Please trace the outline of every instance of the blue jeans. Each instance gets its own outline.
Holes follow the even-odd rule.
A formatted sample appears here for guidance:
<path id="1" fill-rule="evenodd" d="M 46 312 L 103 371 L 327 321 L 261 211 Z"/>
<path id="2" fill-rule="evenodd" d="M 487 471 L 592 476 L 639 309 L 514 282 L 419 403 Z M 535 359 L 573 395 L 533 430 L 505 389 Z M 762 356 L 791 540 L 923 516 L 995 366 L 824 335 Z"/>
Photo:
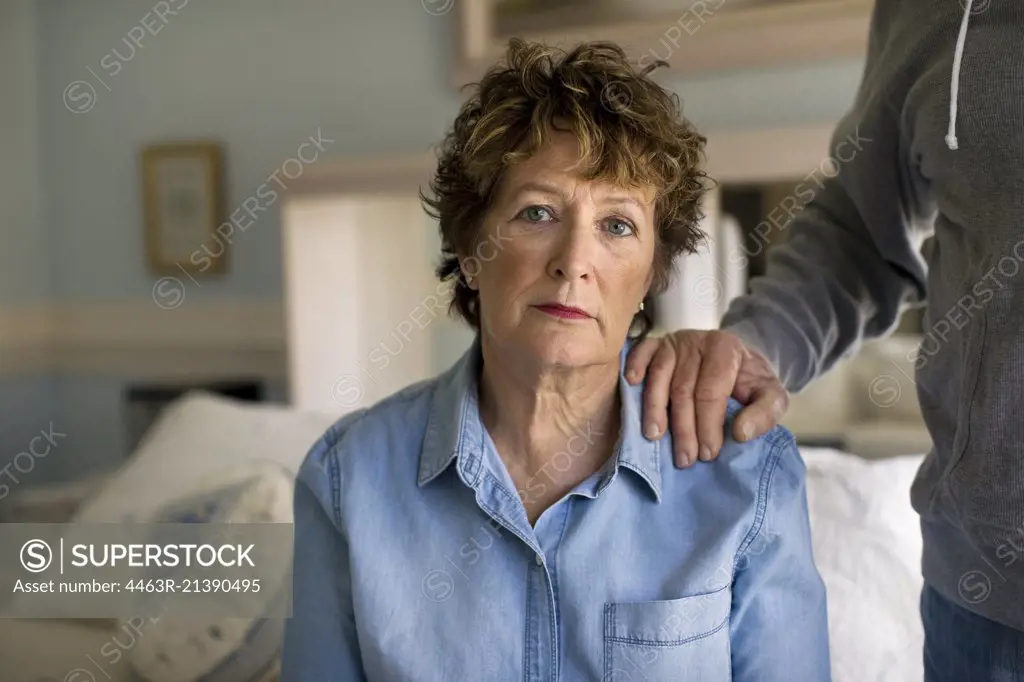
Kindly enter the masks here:
<path id="1" fill-rule="evenodd" d="M 1024 680 L 1024 633 L 977 615 L 940 595 L 937 591 L 925 584 L 921 597 L 921 612 L 925 635 L 924 652 L 925 682 L 1019 682 Z"/>

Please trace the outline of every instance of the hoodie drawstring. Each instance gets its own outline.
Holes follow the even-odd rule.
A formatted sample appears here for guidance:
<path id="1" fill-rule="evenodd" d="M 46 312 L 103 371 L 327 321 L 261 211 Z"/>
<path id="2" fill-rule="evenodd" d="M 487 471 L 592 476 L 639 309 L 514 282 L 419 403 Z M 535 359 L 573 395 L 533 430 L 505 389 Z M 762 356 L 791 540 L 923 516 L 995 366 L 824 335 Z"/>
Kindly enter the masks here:
<path id="1" fill-rule="evenodd" d="M 963 0 L 965 4 L 965 9 L 959 32 L 955 50 L 951 78 L 948 132 L 945 139 L 948 149 L 953 150 L 958 150 L 958 140 L 956 134 L 956 121 L 958 105 L 958 97 L 960 73 L 963 52 L 972 8 L 973 0 Z"/>

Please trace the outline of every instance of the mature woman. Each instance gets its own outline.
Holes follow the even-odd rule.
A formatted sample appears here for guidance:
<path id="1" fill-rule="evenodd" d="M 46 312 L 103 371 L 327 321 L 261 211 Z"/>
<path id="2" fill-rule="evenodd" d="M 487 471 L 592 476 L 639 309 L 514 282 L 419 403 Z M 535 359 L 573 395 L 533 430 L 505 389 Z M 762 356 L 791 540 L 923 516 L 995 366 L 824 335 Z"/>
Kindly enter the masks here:
<path id="1" fill-rule="evenodd" d="M 677 98 L 631 67 L 620 48 L 605 43 L 584 45 L 569 53 L 513 40 L 506 61 L 487 73 L 447 136 L 427 205 L 440 222 L 444 254 L 439 277 L 456 281 L 452 308 L 479 332 L 471 350 L 448 372 L 340 420 L 310 451 L 297 482 L 294 599 L 285 645 L 283 682 L 553 680 L 819 681 L 829 679 L 825 590 L 812 558 L 802 462 L 790 434 L 781 429 L 743 444 L 728 438 L 717 460 L 684 469 L 673 468 L 670 435 L 650 441 L 641 434 L 641 386 L 631 386 L 621 374 L 632 340 L 650 327 L 641 301 L 665 288 L 674 257 L 695 249 L 706 177 L 700 166 L 704 140 L 680 115 Z"/>

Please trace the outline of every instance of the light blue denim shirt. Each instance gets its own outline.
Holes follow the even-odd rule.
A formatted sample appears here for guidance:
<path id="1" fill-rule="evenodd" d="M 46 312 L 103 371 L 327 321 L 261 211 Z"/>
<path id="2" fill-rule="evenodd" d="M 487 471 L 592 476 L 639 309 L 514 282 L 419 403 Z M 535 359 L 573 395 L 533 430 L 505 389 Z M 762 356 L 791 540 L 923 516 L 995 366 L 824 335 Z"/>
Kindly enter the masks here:
<path id="1" fill-rule="evenodd" d="M 287 623 L 281 682 L 401 681 L 406 682 L 564 681 L 645 682 L 676 681 L 817 682 L 830 679 L 825 587 L 813 561 L 805 487 L 805 468 L 791 435 L 781 427 L 748 444 L 727 439 L 718 460 L 678 471 L 673 465 L 670 435 L 652 443 L 641 435 L 642 389 L 620 379 L 623 436 L 605 467 L 584 481 L 530 525 L 521 498 L 551 480 L 541 473 L 519 495 L 479 417 L 477 385 L 481 360 L 479 342 L 443 376 L 410 387 L 372 407 L 343 417 L 314 445 L 299 472 L 296 491 L 293 617 Z M 582 453 L 591 434 L 582 433 L 552 460 L 552 467 L 567 468 L 567 457 Z M 730 420 L 740 405 L 730 401 Z"/>

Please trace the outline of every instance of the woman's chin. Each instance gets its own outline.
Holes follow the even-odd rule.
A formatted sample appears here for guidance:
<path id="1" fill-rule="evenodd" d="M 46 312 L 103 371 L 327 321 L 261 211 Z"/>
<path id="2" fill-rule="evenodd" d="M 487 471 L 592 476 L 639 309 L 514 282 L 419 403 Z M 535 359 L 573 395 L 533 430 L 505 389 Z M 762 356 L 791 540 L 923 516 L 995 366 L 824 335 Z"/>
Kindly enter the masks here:
<path id="1" fill-rule="evenodd" d="M 596 329 L 587 330 L 577 329 L 564 329 L 541 334 L 533 335 L 529 342 L 529 346 L 541 365 L 567 367 L 590 365 L 601 359 L 604 343 Z"/>

